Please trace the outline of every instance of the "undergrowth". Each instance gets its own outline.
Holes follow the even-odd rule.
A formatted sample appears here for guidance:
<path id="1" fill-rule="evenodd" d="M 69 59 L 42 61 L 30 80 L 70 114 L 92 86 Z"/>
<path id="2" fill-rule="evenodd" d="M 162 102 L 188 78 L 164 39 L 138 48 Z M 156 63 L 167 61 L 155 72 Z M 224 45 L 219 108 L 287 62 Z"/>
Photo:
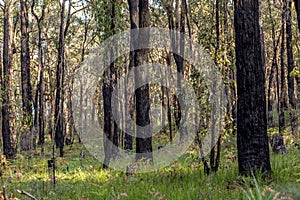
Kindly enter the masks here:
<path id="1" fill-rule="evenodd" d="M 66 157 L 56 159 L 57 168 L 55 177 L 57 182 L 54 186 L 53 181 L 52 171 L 48 169 L 47 160 L 51 159 L 51 155 L 46 155 L 42 158 L 38 155 L 32 156 L 35 152 L 27 152 L 27 154 L 18 155 L 16 160 L 3 161 L 1 171 L 1 186 L 6 186 L 6 194 L 12 194 L 16 197 L 22 199 L 27 199 L 29 198 L 18 193 L 17 190 L 28 192 L 38 199 L 65 199 L 63 200 L 72 199 L 128 199 L 139 200 L 146 199 L 169 200 L 178 199 L 248 199 L 252 200 L 277 199 L 300 199 L 300 170 L 299 166 L 300 151 L 290 146 L 288 155 L 271 155 L 272 173 L 269 177 L 263 179 L 259 176 L 255 177 L 242 177 L 238 175 L 237 161 L 224 155 L 218 172 L 208 176 L 203 173 L 203 166 L 197 158 L 197 153 L 193 151 L 188 152 L 170 166 L 151 173 L 137 174 L 126 176 L 124 172 L 120 172 L 112 170 L 103 170 L 100 162 L 96 160 L 85 150 L 83 146 L 77 144 L 70 147 L 66 147 Z M 85 156 L 81 159 L 80 152 L 83 152 Z"/>

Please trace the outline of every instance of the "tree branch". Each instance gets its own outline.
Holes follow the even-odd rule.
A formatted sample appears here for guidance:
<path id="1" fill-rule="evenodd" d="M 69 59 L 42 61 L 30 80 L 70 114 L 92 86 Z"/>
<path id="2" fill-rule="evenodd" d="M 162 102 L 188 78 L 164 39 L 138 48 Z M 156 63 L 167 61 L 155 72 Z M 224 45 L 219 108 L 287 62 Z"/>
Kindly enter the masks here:
<path id="1" fill-rule="evenodd" d="M 17 190 L 17 192 L 30 198 L 32 199 L 30 200 L 37 200 L 36 197 L 35 197 L 31 194 L 23 190 L 22 191 L 18 190 Z"/>

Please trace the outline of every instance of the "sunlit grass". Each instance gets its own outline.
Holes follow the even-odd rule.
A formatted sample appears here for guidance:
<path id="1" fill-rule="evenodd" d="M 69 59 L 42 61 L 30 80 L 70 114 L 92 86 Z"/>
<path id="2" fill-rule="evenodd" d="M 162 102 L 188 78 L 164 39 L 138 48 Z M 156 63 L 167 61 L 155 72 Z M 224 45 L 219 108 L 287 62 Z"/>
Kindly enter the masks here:
<path id="1" fill-rule="evenodd" d="M 238 175 L 237 164 L 236 160 L 233 161 L 222 155 L 221 165 L 219 171 L 215 174 L 207 176 L 203 173 L 203 167 L 197 158 L 197 152 L 191 150 L 180 158 L 178 161 L 167 167 L 150 173 L 138 174 L 134 174 L 131 176 L 126 176 L 124 172 L 119 172 L 112 170 L 101 170 L 101 163 L 94 159 L 80 144 L 75 146 L 66 148 L 66 158 L 56 158 L 57 171 L 56 169 L 56 183 L 54 187 L 53 180 L 52 171 L 48 169 L 47 160 L 51 158 L 50 154 L 43 158 L 37 155 L 29 157 L 26 155 L 19 155 L 18 160 L 10 161 L 3 171 L 2 180 L 6 186 L 8 194 L 13 193 L 17 197 L 21 199 L 26 199 L 26 197 L 22 196 L 15 191 L 20 190 L 24 190 L 32 194 L 38 199 L 78 199 L 83 196 L 86 199 L 273 199 L 276 197 L 287 197 L 291 199 L 300 199 L 299 191 L 300 187 L 299 178 L 299 166 L 298 162 L 300 153 L 298 149 L 289 148 L 289 155 L 271 155 L 273 173 L 267 179 L 257 178 L 245 178 Z M 82 159 L 79 156 L 82 150 L 86 156 Z"/>

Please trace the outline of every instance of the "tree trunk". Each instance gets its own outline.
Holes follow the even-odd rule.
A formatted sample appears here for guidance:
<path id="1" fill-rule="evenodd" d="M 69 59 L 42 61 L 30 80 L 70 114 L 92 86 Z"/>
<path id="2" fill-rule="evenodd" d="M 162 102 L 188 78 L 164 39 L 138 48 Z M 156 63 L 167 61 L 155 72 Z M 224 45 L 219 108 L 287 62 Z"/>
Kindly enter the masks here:
<path id="1" fill-rule="evenodd" d="M 138 5 L 137 0 L 128 0 L 129 9 L 130 15 L 130 28 L 131 30 L 139 28 L 138 27 Z M 133 140 L 132 135 L 129 134 L 134 132 L 134 127 L 129 127 L 131 123 L 130 122 L 129 120 L 132 119 L 127 116 L 125 116 L 126 121 L 125 122 L 125 126 L 126 126 L 125 130 L 131 133 L 125 133 L 124 149 L 126 150 L 130 150 L 130 152 L 133 148 Z M 131 51 L 129 57 L 130 61 L 129 62 L 128 72 L 129 71 L 133 68 L 135 63 L 136 51 Z M 131 35 L 131 42 L 130 44 L 132 49 L 134 49 L 137 38 L 132 38 L 136 35 L 132 34 Z M 127 93 L 127 89 L 125 89 L 125 98 L 127 103 L 128 101 L 128 105 L 130 104 L 130 98 Z M 124 112 L 127 113 L 132 113 L 126 109 L 130 109 L 126 105 L 125 108 Z M 131 80 L 126 80 L 126 82 L 125 87 L 129 87 L 128 82 L 129 81 L 130 82 Z M 132 107 L 133 106 L 128 106 L 130 107 Z"/>
<path id="2" fill-rule="evenodd" d="M 169 138 L 171 145 L 173 141 L 173 137 L 172 122 L 172 117 L 171 112 L 172 112 L 171 108 L 170 99 L 170 90 L 167 88 L 165 88 L 165 92 L 167 104 L 167 116 L 169 132 Z M 169 66 L 167 73 L 170 74 L 171 74 L 171 53 L 168 53 L 167 56 L 167 66 Z M 166 81 L 169 82 L 168 78 L 168 76 Z"/>
<path id="3" fill-rule="evenodd" d="M 138 161 L 144 159 L 143 161 L 148 161 L 153 162 L 152 145 L 152 137 L 144 137 L 150 133 L 151 129 L 145 130 L 141 130 L 140 126 L 144 128 L 150 124 L 150 111 L 149 88 L 149 83 L 140 87 L 135 91 L 136 101 L 136 124 L 138 125 L 136 129 L 136 160 Z M 139 28 L 145 28 L 150 26 L 150 20 L 149 5 L 148 0 L 140 0 L 138 5 L 139 15 Z M 135 66 L 137 68 L 144 64 L 147 64 L 149 49 L 141 49 L 136 51 Z M 139 43 L 143 43 L 146 46 L 149 42 L 149 34 L 148 30 L 140 30 L 138 39 Z M 144 82 L 148 74 L 144 70 L 143 73 L 138 73 L 135 70 L 135 82 L 140 81 Z"/>
<path id="4" fill-rule="evenodd" d="M 3 75 L 1 72 L 2 78 L 2 89 L 3 93 L 2 98 L 2 131 L 3 151 L 4 155 L 8 158 L 10 158 L 14 156 L 16 152 L 12 144 L 11 139 L 11 131 L 9 115 L 10 115 L 10 97 L 9 92 L 11 75 L 10 77 L 10 70 L 12 66 L 13 53 L 12 52 L 12 32 L 11 28 L 12 24 L 11 12 L 12 6 L 10 1 L 5 1 L 4 4 L 4 10 L 3 8 L 4 13 L 3 28 L 4 26 L 3 41 Z"/>
<path id="5" fill-rule="evenodd" d="M 212 133 L 210 159 L 210 163 L 211 171 L 213 172 L 217 172 L 219 165 L 220 160 L 221 142 L 221 137 L 220 135 L 217 142 L 217 146 L 215 146 L 216 142 L 215 141 L 215 134 L 213 130 Z M 215 16 L 216 24 L 216 41 L 215 52 L 215 56 L 214 60 L 216 65 L 218 65 L 218 54 L 219 50 L 220 36 L 219 11 L 219 0 L 216 0 L 216 12 Z M 214 116 L 211 116 L 211 119 L 215 121 Z M 213 121 L 212 124 L 215 124 Z"/>
<path id="6" fill-rule="evenodd" d="M 234 0 L 234 18 L 236 49 L 237 83 L 237 93 L 238 97 L 237 106 L 237 136 L 238 156 L 239 172 L 244 175 L 250 175 L 251 171 L 255 173 L 260 170 L 263 174 L 271 172 L 267 130 L 266 100 L 265 85 L 265 71 L 264 54 L 262 37 L 262 33 L 260 25 L 260 0 Z"/>
<path id="7" fill-rule="evenodd" d="M 104 135 L 105 133 L 104 140 L 104 150 L 105 156 L 103 164 L 104 169 L 108 168 L 112 155 L 112 147 L 111 142 L 113 141 L 114 129 L 113 117 L 111 107 L 111 99 L 113 90 L 112 81 L 111 82 L 112 75 L 111 68 L 114 68 L 114 63 L 110 64 L 110 68 L 105 71 L 105 83 L 103 83 L 102 90 L 103 100 L 104 106 L 103 104 L 104 110 Z"/>
<path id="8" fill-rule="evenodd" d="M 54 123 L 55 129 L 55 141 L 56 145 L 59 149 L 60 157 L 63 157 L 64 153 L 63 148 L 64 148 L 65 134 L 65 126 L 64 109 L 65 89 L 65 85 L 64 81 L 65 77 L 65 39 L 68 32 L 68 29 L 70 25 L 72 4 L 72 0 L 68 0 L 68 4 L 67 17 L 65 17 L 66 3 L 67 0 L 63 0 L 61 4 L 60 17 L 60 28 L 59 35 L 58 52 L 58 56 L 56 70 L 56 85 L 55 106 L 54 119 L 55 119 Z"/>
<path id="9" fill-rule="evenodd" d="M 273 58 L 269 76 L 268 87 L 268 93 L 267 91 L 268 99 L 268 104 L 267 102 L 268 108 L 268 126 L 269 128 L 273 127 L 273 104 L 275 97 L 274 93 L 272 91 L 272 87 L 274 82 L 275 72 L 276 69 L 278 64 L 277 61 L 277 57 L 278 41 L 276 44 L 276 37 L 274 20 L 272 15 L 271 4 L 271 0 L 268 0 L 268 6 L 269 16 L 271 21 L 272 29 L 272 36 L 273 54 Z M 279 39 L 278 40 L 279 42 Z"/>
<path id="10" fill-rule="evenodd" d="M 117 152 L 115 151 L 118 146 L 118 127 L 113 117 L 111 101 L 113 89 L 115 82 L 116 75 L 115 70 L 115 64 L 113 61 L 105 72 L 104 76 L 105 80 L 102 86 L 103 103 L 104 111 L 104 135 L 105 133 L 104 142 L 104 148 L 105 156 L 103 164 L 104 169 L 108 168 L 111 159 L 115 156 Z M 115 33 L 115 1 L 113 0 L 111 4 L 107 4 L 106 12 L 109 17 L 110 22 L 110 26 L 107 32 L 107 37 Z M 109 60 L 113 60 L 113 56 L 114 50 L 113 49 L 105 56 L 111 56 Z"/>
<path id="11" fill-rule="evenodd" d="M 297 125 L 296 104 L 295 95 L 294 76 L 291 76 L 292 71 L 293 73 L 294 67 L 294 61 L 293 52 L 292 39 L 293 35 L 292 34 L 292 22 L 291 5 L 292 1 L 286 1 L 286 39 L 287 57 L 288 69 L 287 73 L 288 87 L 289 107 L 289 111 L 291 128 L 294 137 L 297 133 Z"/>
<path id="12" fill-rule="evenodd" d="M 46 4 L 44 3 L 42 7 L 42 12 L 40 18 L 34 10 L 35 4 L 35 0 L 32 1 L 31 9 L 32 13 L 35 18 L 37 22 L 38 30 L 38 53 L 39 73 L 39 83 L 37 88 L 38 94 L 38 107 L 37 105 L 35 110 L 39 110 L 38 114 L 39 136 L 38 144 L 41 145 L 41 153 L 43 156 L 44 152 L 44 139 L 45 141 L 44 134 L 44 126 L 45 128 L 44 119 L 44 61 L 42 45 L 42 23 L 44 19 L 45 14 Z"/>
<path id="13" fill-rule="evenodd" d="M 179 10 L 179 0 L 176 0 L 175 5 L 175 9 L 173 9 L 173 4 L 167 3 L 166 1 L 162 1 L 162 3 L 167 13 L 168 19 L 168 25 L 170 30 L 181 31 L 182 35 L 170 33 L 171 41 L 171 51 L 173 52 L 173 56 L 176 64 L 178 74 L 177 79 L 177 89 L 179 93 L 178 97 L 174 98 L 173 104 L 174 106 L 174 119 L 176 127 L 180 130 L 181 112 L 184 108 L 184 105 L 180 105 L 179 102 L 184 102 L 181 99 L 183 94 L 181 94 L 182 92 L 181 82 L 184 75 L 184 60 L 182 56 L 184 56 L 184 42 L 185 26 L 186 8 L 187 8 L 185 0 L 182 0 L 181 5 L 180 21 L 178 16 Z M 180 134 L 180 136 L 181 142 L 185 136 L 185 132 L 181 129 Z M 179 23 L 180 27 L 178 25 Z"/>
<path id="14" fill-rule="evenodd" d="M 21 134 L 21 141 L 20 139 L 21 145 L 20 143 L 21 150 L 28 150 L 32 149 L 35 145 L 35 138 L 32 131 L 33 120 L 32 111 L 33 111 L 32 106 L 32 94 L 30 72 L 30 57 L 29 42 L 28 21 L 28 17 L 27 0 L 20 0 L 21 12 L 21 59 L 21 68 L 22 90 L 22 100 L 23 114 L 24 112 L 23 119 L 23 124 L 22 124 L 24 129 Z"/>
<path id="15" fill-rule="evenodd" d="M 283 133 L 285 129 L 285 111 L 287 106 L 286 105 L 286 95 L 285 78 L 286 80 L 285 71 L 284 57 L 285 47 L 285 29 L 284 25 L 286 20 L 285 11 L 286 11 L 286 7 L 284 4 L 283 8 L 282 17 L 281 39 L 280 60 L 280 71 L 279 69 L 277 70 L 278 80 L 280 80 L 281 81 L 276 84 L 278 84 L 277 89 L 278 95 L 279 101 L 278 99 L 279 127 L 279 133 L 272 136 L 270 142 L 272 149 L 275 153 L 280 153 L 278 152 L 286 153 L 286 151 L 283 140 Z M 279 70 L 280 72 L 280 79 L 279 78 Z"/>
<path id="16" fill-rule="evenodd" d="M 55 139 L 56 147 L 59 148 L 60 152 L 60 157 L 63 157 L 64 138 L 63 119 L 63 91 L 64 83 L 63 78 L 64 64 L 65 66 L 64 55 L 65 51 L 64 50 L 64 43 L 65 41 L 64 34 L 65 8 L 66 0 L 63 0 L 62 2 L 60 16 L 60 30 L 59 34 L 58 55 L 58 59 L 56 69 L 56 89 L 55 104 L 54 125 L 55 135 Z"/>

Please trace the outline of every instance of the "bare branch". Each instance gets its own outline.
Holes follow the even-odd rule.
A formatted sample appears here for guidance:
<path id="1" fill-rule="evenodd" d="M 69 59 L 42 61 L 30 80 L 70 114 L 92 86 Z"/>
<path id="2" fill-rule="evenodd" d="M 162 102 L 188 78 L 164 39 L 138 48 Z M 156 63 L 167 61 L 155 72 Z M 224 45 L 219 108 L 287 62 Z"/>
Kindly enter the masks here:
<path id="1" fill-rule="evenodd" d="M 35 197 L 31 194 L 23 190 L 22 191 L 18 190 L 17 190 L 17 192 L 30 198 L 32 199 L 30 200 L 37 200 L 36 197 Z"/>

